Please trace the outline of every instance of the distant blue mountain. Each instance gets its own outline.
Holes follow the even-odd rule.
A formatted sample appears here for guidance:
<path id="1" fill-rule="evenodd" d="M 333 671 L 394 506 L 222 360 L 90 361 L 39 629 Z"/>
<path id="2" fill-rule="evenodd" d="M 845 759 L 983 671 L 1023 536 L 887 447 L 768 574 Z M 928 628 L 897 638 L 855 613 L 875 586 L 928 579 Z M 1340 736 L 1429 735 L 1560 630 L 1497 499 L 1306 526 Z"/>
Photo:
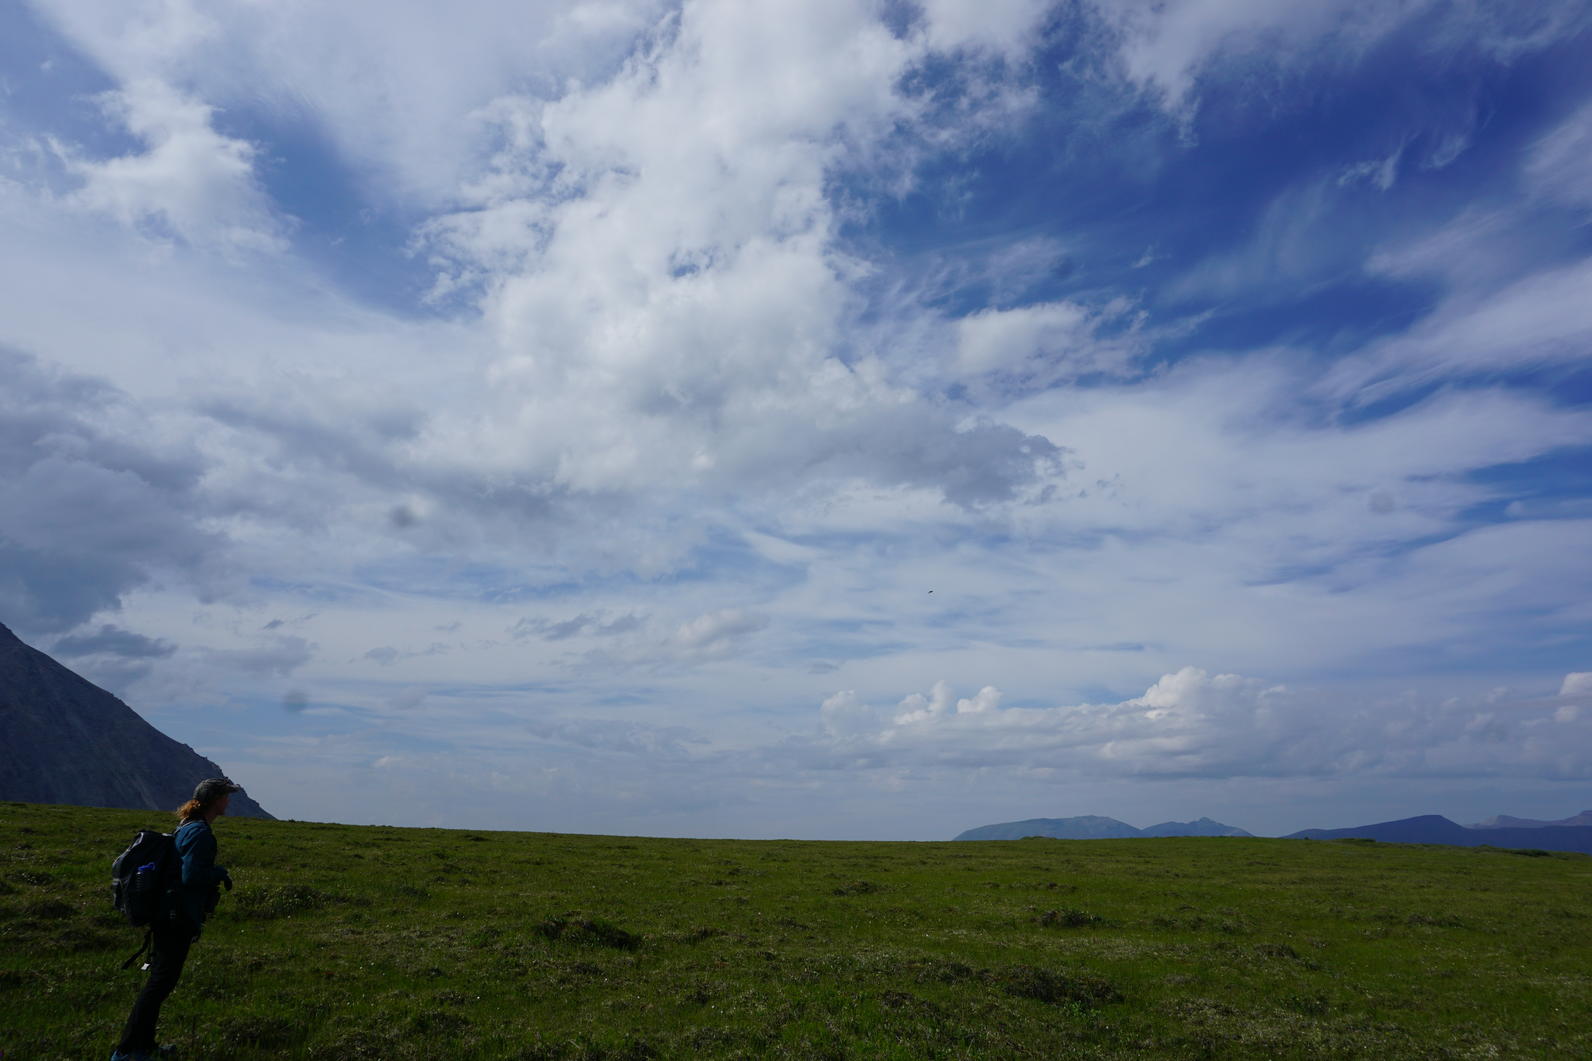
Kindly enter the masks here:
<path id="1" fill-rule="evenodd" d="M 1208 817 L 1202 817 L 1196 820 L 1187 822 L 1168 821 L 1147 827 L 1140 831 L 1140 835 L 1147 837 L 1215 836 L 1248 837 L 1255 835 L 1245 830 L 1216 821 Z"/>
<path id="2" fill-rule="evenodd" d="M 1288 835 L 1287 839 L 1311 839 L 1322 840 L 1358 838 L 1390 842 L 1436 844 L 1458 846 L 1485 846 L 1583 852 L 1592 854 L 1592 827 L 1555 825 L 1505 828 L 1467 828 L 1439 815 L 1424 815 L 1411 818 L 1341 829 L 1308 829 Z"/>
<path id="3" fill-rule="evenodd" d="M 1193 822 L 1164 822 L 1142 830 L 1113 818 L 1091 815 L 1064 818 L 1040 818 L 988 825 L 967 830 L 955 837 L 956 841 L 1009 840 L 1037 837 L 1064 839 L 1096 839 L 1185 836 L 1251 836 L 1249 832 L 1203 817 Z"/>
<path id="4" fill-rule="evenodd" d="M 1472 829 L 1523 828 L 1563 827 L 1568 826 L 1592 826 L 1592 810 L 1585 810 L 1572 817 L 1552 821 L 1520 818 L 1504 815 L 1497 815 L 1466 827 Z"/>

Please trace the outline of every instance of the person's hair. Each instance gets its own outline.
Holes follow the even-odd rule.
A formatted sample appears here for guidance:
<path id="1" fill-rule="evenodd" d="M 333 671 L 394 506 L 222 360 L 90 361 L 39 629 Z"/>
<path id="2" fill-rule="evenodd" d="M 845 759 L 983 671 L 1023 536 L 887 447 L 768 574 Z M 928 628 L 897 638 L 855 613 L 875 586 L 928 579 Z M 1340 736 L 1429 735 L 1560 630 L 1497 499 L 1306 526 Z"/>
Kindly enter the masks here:
<path id="1" fill-rule="evenodd" d="M 174 812 L 181 823 L 190 819 L 201 817 L 207 808 L 207 804 L 197 799 L 190 799 Z"/>

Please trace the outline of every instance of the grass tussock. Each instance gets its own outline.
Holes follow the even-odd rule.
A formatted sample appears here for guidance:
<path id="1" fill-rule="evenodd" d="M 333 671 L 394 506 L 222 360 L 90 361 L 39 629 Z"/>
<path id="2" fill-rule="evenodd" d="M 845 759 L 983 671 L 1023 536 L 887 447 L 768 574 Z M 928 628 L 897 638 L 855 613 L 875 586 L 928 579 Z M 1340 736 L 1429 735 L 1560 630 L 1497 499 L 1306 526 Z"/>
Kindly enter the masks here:
<path id="1" fill-rule="evenodd" d="M 499 1059 L 806 1058 L 1592 1057 L 1592 858 L 1537 852 L 1252 839 L 891 844 L 705 841 L 400 829 L 224 819 L 216 831 L 238 887 L 224 896 L 168 1008 L 162 1036 L 190 1059 Z M 158 814 L 0 803 L 0 1052 L 50 1061 L 107 1055 L 141 979 L 117 968 L 141 936 L 108 908 L 108 864 L 137 828 L 163 824 Z"/>

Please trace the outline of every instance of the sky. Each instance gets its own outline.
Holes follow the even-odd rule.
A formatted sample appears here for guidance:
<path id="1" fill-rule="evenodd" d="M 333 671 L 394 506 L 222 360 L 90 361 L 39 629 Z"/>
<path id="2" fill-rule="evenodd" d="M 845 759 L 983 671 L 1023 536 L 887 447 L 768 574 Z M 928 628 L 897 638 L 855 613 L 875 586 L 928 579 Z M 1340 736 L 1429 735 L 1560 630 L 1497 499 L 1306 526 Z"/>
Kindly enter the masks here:
<path id="1" fill-rule="evenodd" d="M 666 836 L 933 840 L 991 822 L 1100 813 L 1138 825 L 1208 816 L 1265 835 L 1427 814 L 1561 818 L 1592 806 L 1592 8 L 1587 2 L 1164 0 L 479 0 L 446 6 L 393 0 L 39 0 L 0 7 L 0 621 L 220 764 L 277 817 L 358 823 Z"/>

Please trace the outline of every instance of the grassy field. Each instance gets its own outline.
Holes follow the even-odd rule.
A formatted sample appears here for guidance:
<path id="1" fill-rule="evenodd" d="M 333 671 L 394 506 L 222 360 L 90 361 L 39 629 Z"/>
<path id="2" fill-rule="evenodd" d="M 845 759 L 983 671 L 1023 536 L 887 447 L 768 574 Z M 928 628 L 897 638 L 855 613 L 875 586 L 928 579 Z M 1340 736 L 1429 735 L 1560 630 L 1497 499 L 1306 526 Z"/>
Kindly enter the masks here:
<path id="1" fill-rule="evenodd" d="M 1156 1057 L 1592 1057 L 1592 857 L 1577 855 L 1378 844 L 1241 839 L 883 843 L 679 840 L 386 828 L 224 819 L 217 826 L 222 858 L 236 877 L 166 1008 L 161 1035 L 191 1059 L 791 1057 L 795 1058 Z M 6 1061 L 107 1057 L 141 979 L 117 968 L 141 936 L 108 907 L 108 865 L 137 829 L 170 821 L 148 812 L 0 803 L 0 1048 Z"/>

